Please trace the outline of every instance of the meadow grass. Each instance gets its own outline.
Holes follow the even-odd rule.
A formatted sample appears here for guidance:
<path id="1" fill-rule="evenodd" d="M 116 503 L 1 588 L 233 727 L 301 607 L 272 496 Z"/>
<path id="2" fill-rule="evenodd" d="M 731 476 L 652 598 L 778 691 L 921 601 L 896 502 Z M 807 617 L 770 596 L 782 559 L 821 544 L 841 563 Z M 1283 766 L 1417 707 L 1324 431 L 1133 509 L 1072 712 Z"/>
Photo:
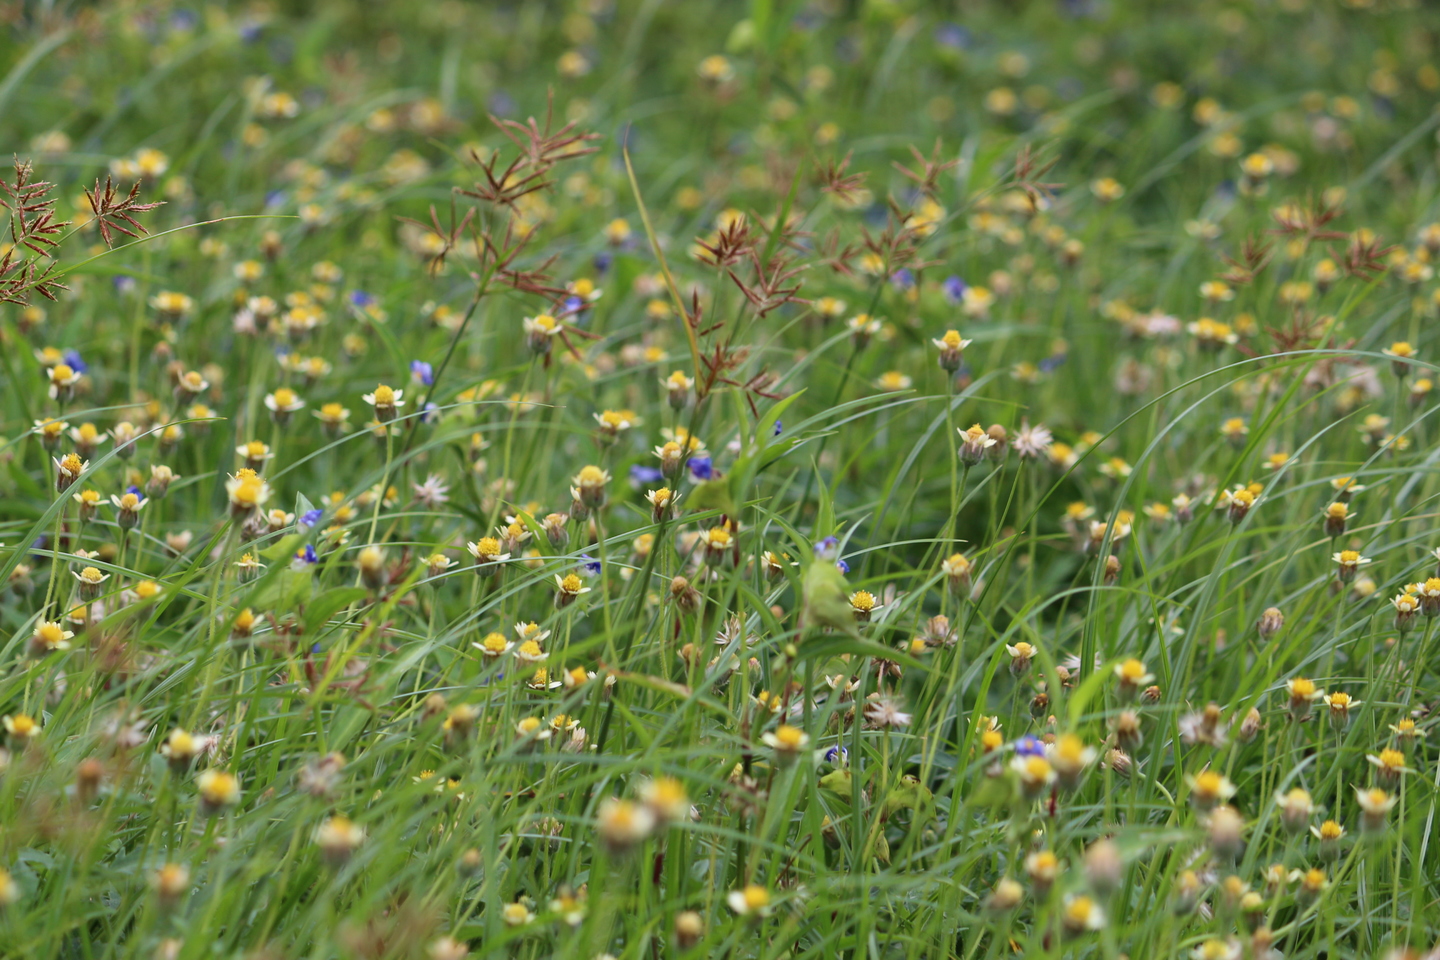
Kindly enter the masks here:
<path id="1" fill-rule="evenodd" d="M 1440 309 L 1436 10 L 1400 0 L 1065 4 L 603 0 L 447 3 L 7 5 L 0 57 L 0 125 L 17 158 L 0 197 L 11 215 L 0 262 L 0 619 L 0 957 L 612 957 L 627 958 L 1434 957 L 1440 930 L 1433 723 L 1440 602 L 1434 329 Z"/>

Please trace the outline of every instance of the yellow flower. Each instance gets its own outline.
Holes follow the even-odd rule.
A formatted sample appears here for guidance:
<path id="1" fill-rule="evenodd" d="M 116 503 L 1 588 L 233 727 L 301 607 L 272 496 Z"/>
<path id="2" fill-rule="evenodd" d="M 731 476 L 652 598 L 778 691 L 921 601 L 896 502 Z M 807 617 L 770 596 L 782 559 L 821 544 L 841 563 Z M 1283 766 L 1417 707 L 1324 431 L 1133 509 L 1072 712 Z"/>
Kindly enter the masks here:
<path id="1" fill-rule="evenodd" d="M 241 792 L 238 779 L 230 773 L 213 769 L 209 769 L 200 774 L 196 781 L 202 808 L 209 812 L 218 812 L 239 802 Z"/>
<path id="2" fill-rule="evenodd" d="M 64 629 L 60 623 L 51 621 L 41 621 L 35 626 L 29 645 L 29 649 L 32 656 L 40 657 L 52 652 L 68 650 L 71 646 L 69 640 L 74 636 L 73 632 Z"/>
<path id="3" fill-rule="evenodd" d="M 805 732 L 795 727 L 782 723 L 775 731 L 763 734 L 762 741 L 776 751 L 778 757 L 783 760 L 793 759 L 808 746 L 810 738 Z"/>
<path id="4" fill-rule="evenodd" d="M 1235 785 L 1223 774 L 1207 769 L 1195 776 L 1187 775 L 1185 779 L 1190 788 L 1192 802 L 1198 809 L 1208 810 L 1234 796 L 1236 789 Z"/>
<path id="5" fill-rule="evenodd" d="M 15 714 L 0 717 L 0 722 L 9 736 L 17 742 L 25 742 L 38 737 L 42 729 L 39 722 L 27 714 Z"/>
<path id="6" fill-rule="evenodd" d="M 598 829 L 602 840 L 612 851 L 623 852 L 644 841 L 653 831 L 656 825 L 656 817 L 649 807 L 621 799 L 609 798 L 601 802 L 597 811 Z"/>
<path id="7" fill-rule="evenodd" d="M 768 916 L 771 908 L 771 898 L 767 889 L 757 884 L 749 884 L 742 889 L 733 891 L 726 895 L 727 904 L 738 916 Z"/>

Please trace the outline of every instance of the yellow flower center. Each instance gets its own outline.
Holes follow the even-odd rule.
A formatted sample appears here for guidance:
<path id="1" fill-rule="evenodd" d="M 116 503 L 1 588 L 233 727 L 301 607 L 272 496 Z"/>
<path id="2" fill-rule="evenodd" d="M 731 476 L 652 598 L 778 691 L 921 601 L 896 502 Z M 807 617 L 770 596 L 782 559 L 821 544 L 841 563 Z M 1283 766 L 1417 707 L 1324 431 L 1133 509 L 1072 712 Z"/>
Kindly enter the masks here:
<path id="1" fill-rule="evenodd" d="M 762 909 L 769 905 L 770 899 L 768 891 L 763 887 L 752 884 L 745 888 L 742 895 L 746 909 L 752 911 Z"/>
<path id="2" fill-rule="evenodd" d="M 387 385 L 382 384 L 377 386 L 373 394 L 374 401 L 374 405 L 378 407 L 391 406 L 395 403 L 395 391 Z"/>
<path id="3" fill-rule="evenodd" d="M 1033 756 L 1026 759 L 1024 767 L 1024 774 L 1026 779 L 1036 782 L 1042 782 L 1050 776 L 1052 766 L 1044 757 Z"/>
<path id="4" fill-rule="evenodd" d="M 1392 748 L 1388 748 L 1380 752 L 1378 758 L 1382 768 L 1388 770 L 1403 770 L 1406 766 L 1406 759 L 1405 754 Z"/>
<path id="5" fill-rule="evenodd" d="M 1094 903 L 1090 898 L 1082 895 L 1074 898 L 1066 908 L 1066 916 L 1073 924 L 1083 925 L 1088 923 L 1094 910 Z"/>
<path id="6" fill-rule="evenodd" d="M 775 732 L 775 739 L 780 748 L 788 750 L 799 750 L 803 744 L 804 736 L 802 731 L 797 728 L 787 725 L 780 725 Z"/>
<path id="7" fill-rule="evenodd" d="M 1195 778 L 1195 792 L 1204 797 L 1212 797 L 1217 796 L 1221 793 L 1223 785 L 1223 776 L 1213 771 L 1204 771 Z"/>
<path id="8" fill-rule="evenodd" d="M 1070 764 L 1078 764 L 1083 758 L 1085 749 L 1083 741 L 1075 735 L 1068 734 L 1061 737 L 1056 745 L 1055 752 L 1056 758 Z"/>
<path id="9" fill-rule="evenodd" d="M 259 503 L 263 488 L 262 482 L 257 478 L 252 477 L 242 479 L 233 492 L 232 499 L 237 504 L 254 506 Z"/>

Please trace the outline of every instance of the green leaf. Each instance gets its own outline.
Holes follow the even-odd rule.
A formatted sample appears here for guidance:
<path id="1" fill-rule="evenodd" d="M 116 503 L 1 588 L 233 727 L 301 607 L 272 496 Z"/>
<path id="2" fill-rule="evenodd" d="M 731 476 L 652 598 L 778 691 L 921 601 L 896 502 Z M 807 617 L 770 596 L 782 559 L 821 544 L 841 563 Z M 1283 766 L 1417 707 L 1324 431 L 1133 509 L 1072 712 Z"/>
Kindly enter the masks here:
<path id="1" fill-rule="evenodd" d="M 778 422 L 785 411 L 805 393 L 805 389 L 801 389 L 775 403 L 760 419 L 756 427 L 755 446 L 762 451 L 769 446 L 774 438 L 774 425 Z"/>
<path id="2" fill-rule="evenodd" d="M 303 620 L 306 634 L 313 634 L 323 627 L 335 613 L 354 603 L 364 600 L 369 593 L 362 587 L 344 587 L 327 590 L 306 605 Z"/>
<path id="3" fill-rule="evenodd" d="M 300 570 L 284 569 L 276 576 L 267 578 L 250 603 L 253 607 L 278 613 L 287 613 L 294 610 L 297 606 L 308 601 L 313 590 L 313 578 L 310 568 Z"/>
<path id="4" fill-rule="evenodd" d="M 260 551 L 261 558 L 272 561 L 284 560 L 288 561 L 305 544 L 306 536 L 299 534 L 291 534 L 284 537 Z"/>
<path id="5" fill-rule="evenodd" d="M 858 641 L 859 637 L 853 612 L 849 602 L 849 586 L 844 576 L 833 563 L 818 560 L 810 563 L 804 574 L 802 584 L 802 624 L 807 627 L 821 626 L 837 630 Z"/>
<path id="6" fill-rule="evenodd" d="M 702 482 L 687 496 L 684 505 L 694 511 L 717 510 L 728 516 L 737 516 L 739 512 L 734 495 L 733 484 L 736 475 L 733 471 L 723 477 Z"/>

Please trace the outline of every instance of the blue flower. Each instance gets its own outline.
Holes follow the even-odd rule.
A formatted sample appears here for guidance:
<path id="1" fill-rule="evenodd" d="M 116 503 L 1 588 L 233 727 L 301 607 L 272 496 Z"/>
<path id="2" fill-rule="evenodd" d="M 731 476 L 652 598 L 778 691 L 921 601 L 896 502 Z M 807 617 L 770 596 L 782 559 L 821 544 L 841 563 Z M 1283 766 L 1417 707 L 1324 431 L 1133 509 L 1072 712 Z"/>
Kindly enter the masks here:
<path id="1" fill-rule="evenodd" d="M 306 544 L 302 550 L 297 551 L 291 565 L 293 569 L 301 569 L 318 563 L 318 557 L 313 544 Z"/>
<path id="2" fill-rule="evenodd" d="M 420 360 L 412 360 L 410 364 L 410 371 L 412 379 L 428 387 L 433 385 L 434 379 L 433 369 L 430 363 Z"/>
<path id="3" fill-rule="evenodd" d="M 196 29 L 199 23 L 199 16 L 193 11 L 183 8 L 173 12 L 170 18 L 170 27 L 172 31 L 181 32 L 190 32 Z"/>
<path id="4" fill-rule="evenodd" d="M 774 425 L 772 433 L 772 437 L 779 437 L 783 431 L 783 421 L 777 420 Z"/>
<path id="5" fill-rule="evenodd" d="M 713 460 L 708 456 L 695 456 L 688 461 L 688 467 L 695 480 L 706 481 L 714 478 Z"/>
<path id="6" fill-rule="evenodd" d="M 581 312 L 589 304 L 584 299 L 578 296 L 572 295 L 566 298 L 563 303 L 564 312 L 568 314 L 573 314 Z"/>
<path id="7" fill-rule="evenodd" d="M 915 285 L 914 274 L 907 268 L 903 268 L 893 273 L 890 278 L 892 284 L 897 288 L 903 291 L 911 289 Z"/>
<path id="8" fill-rule="evenodd" d="M 73 349 L 69 349 L 63 352 L 64 362 L 74 370 L 77 374 L 85 374 L 88 370 L 88 366 L 83 360 L 78 352 Z"/>
<path id="9" fill-rule="evenodd" d="M 123 295 L 132 292 L 137 284 L 133 277 L 123 275 L 119 275 L 114 277 L 112 282 L 117 292 Z"/>
<path id="10" fill-rule="evenodd" d="M 847 574 L 850 572 L 850 568 L 847 562 L 842 559 L 834 561 L 836 568 L 843 574 Z"/>
<path id="11" fill-rule="evenodd" d="M 942 24 L 935 30 L 934 37 L 936 43 L 941 46 L 959 50 L 967 49 L 971 44 L 972 40 L 970 31 L 957 24 L 948 22 Z"/>
<path id="12" fill-rule="evenodd" d="M 1043 742 L 1033 735 L 1028 735 L 1015 742 L 1014 748 L 1016 753 L 1021 756 L 1044 757 L 1046 752 Z"/>
<path id="13" fill-rule="evenodd" d="M 438 421 L 440 413 L 440 408 L 438 404 L 434 402 L 430 402 L 425 404 L 421 417 L 421 424 L 430 425 Z"/>
<path id="14" fill-rule="evenodd" d="M 600 274 L 604 274 L 612 264 L 613 258 L 608 252 L 601 252 L 594 257 L 593 264 L 595 271 Z"/>
<path id="15" fill-rule="evenodd" d="M 146 499 L 144 494 L 140 487 L 133 485 L 126 486 L 126 492 L 135 495 L 142 501 Z"/>
<path id="16" fill-rule="evenodd" d="M 299 519 L 299 524 L 310 529 L 317 525 L 323 516 L 325 510 L 318 508 L 304 512 Z"/>
<path id="17" fill-rule="evenodd" d="M 489 112 L 502 117 L 516 113 L 517 107 L 515 99 L 503 91 L 495 91 L 488 99 Z"/>
<path id="18" fill-rule="evenodd" d="M 283 206 L 287 200 L 284 191 L 278 190 L 274 190 L 267 193 L 265 204 L 267 209 L 275 209 Z"/>
<path id="19" fill-rule="evenodd" d="M 629 477 L 632 483 L 637 487 L 648 484 L 657 483 L 663 479 L 663 474 L 660 469 L 642 464 L 633 464 L 629 470 Z"/>
<path id="20" fill-rule="evenodd" d="M 968 289 L 967 285 L 960 277 L 952 275 L 946 278 L 942 284 L 942 289 L 947 300 L 952 305 L 957 305 L 962 301 L 965 290 Z"/>
<path id="21" fill-rule="evenodd" d="M 816 558 L 821 560 L 834 559 L 838 552 L 839 542 L 837 537 L 829 536 L 819 541 L 813 545 L 813 552 Z"/>
<path id="22" fill-rule="evenodd" d="M 371 295 L 364 291 L 358 290 L 351 290 L 348 296 L 349 301 L 353 307 L 362 309 L 375 303 L 375 298 Z"/>
<path id="23" fill-rule="evenodd" d="M 598 559 L 594 558 L 587 554 L 582 553 L 581 557 L 582 561 L 580 565 L 585 574 L 592 577 L 599 576 L 602 570 L 602 564 Z"/>
<path id="24" fill-rule="evenodd" d="M 826 762 L 836 766 L 844 766 L 848 761 L 848 752 L 846 748 L 842 746 L 832 746 L 823 753 L 823 760 Z"/>

